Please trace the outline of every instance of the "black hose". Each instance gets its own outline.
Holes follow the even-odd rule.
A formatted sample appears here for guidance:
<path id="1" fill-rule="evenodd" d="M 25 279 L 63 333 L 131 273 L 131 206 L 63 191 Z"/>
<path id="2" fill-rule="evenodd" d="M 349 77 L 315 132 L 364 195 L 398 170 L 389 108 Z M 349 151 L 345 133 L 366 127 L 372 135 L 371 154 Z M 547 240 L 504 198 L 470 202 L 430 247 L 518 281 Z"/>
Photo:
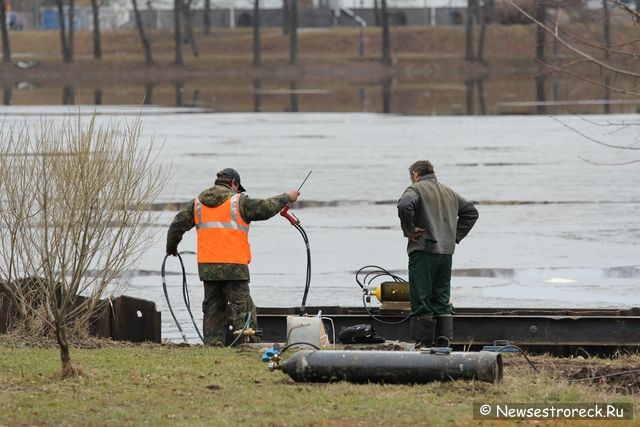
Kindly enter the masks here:
<path id="1" fill-rule="evenodd" d="M 188 286 L 185 271 L 183 266 L 183 298 L 184 302 L 193 324 L 196 331 L 201 341 L 204 343 L 203 335 L 201 333 L 197 325 L 191 310 L 190 302 L 190 298 L 188 290 Z"/>
<path id="2" fill-rule="evenodd" d="M 320 348 L 314 344 L 307 342 L 295 342 L 285 346 L 281 349 L 280 354 L 282 354 L 288 349 L 294 346 L 305 345 L 315 348 L 316 350 L 320 350 Z"/>
<path id="3" fill-rule="evenodd" d="M 173 311 L 168 294 L 166 283 L 165 268 L 167 258 L 171 255 L 167 254 L 164 259 L 162 263 L 161 270 L 161 274 L 164 294 L 170 313 L 173 318 L 176 325 L 179 331 L 182 336 L 185 343 L 189 342 L 188 341 L 184 332 Z M 183 277 L 186 277 L 186 274 L 183 262 L 181 256 L 177 254 L 179 260 L 182 268 Z"/>
<path id="4" fill-rule="evenodd" d="M 303 227 L 299 223 L 293 225 L 300 233 L 303 238 L 306 247 L 307 259 L 306 277 L 305 286 L 304 290 L 303 297 L 300 309 L 300 313 L 304 315 L 305 311 L 306 303 L 310 287 L 311 275 L 311 260 L 310 247 L 308 237 Z"/>
<path id="5" fill-rule="evenodd" d="M 200 339 L 204 343 L 203 337 L 196 323 L 191 310 L 189 293 L 188 292 L 188 287 L 185 267 L 181 256 L 178 252 L 177 255 L 181 266 L 182 274 L 182 289 L 184 302 L 195 329 Z M 167 254 L 162 262 L 161 271 L 164 295 L 171 314 L 178 329 L 182 336 L 185 343 L 189 342 L 188 341 L 184 332 L 173 311 L 169 298 L 166 283 L 166 277 L 165 270 L 166 260 L 171 255 Z"/>
<path id="6" fill-rule="evenodd" d="M 394 281 L 399 282 L 407 282 L 404 279 L 387 271 L 387 270 L 379 266 L 375 265 L 366 265 L 358 270 L 355 276 L 357 284 L 364 290 L 366 285 L 370 284 L 372 280 L 380 276 L 386 276 L 391 277 Z M 362 283 L 359 277 L 364 270 L 369 268 L 377 269 L 366 273 Z M 370 279 L 369 280 L 369 276 L 374 273 L 377 275 Z"/>
<path id="7" fill-rule="evenodd" d="M 412 314 L 410 314 L 399 321 L 395 322 L 389 322 L 382 320 L 378 317 L 373 314 L 367 306 L 365 300 L 366 296 L 367 295 L 363 293 L 363 305 L 365 309 L 365 310 L 370 317 L 379 322 L 388 325 L 397 325 L 405 322 L 410 319 L 411 315 Z"/>
<path id="8" fill-rule="evenodd" d="M 363 291 L 362 299 L 364 308 L 368 315 L 375 320 L 383 324 L 390 325 L 397 325 L 405 322 L 410 318 L 412 314 L 409 315 L 397 322 L 387 322 L 374 315 L 367 306 L 366 301 L 366 297 L 368 294 L 368 287 L 373 281 L 379 277 L 383 277 L 385 276 L 390 277 L 397 282 L 406 282 L 406 280 L 398 276 L 391 273 L 382 267 L 375 265 L 367 265 L 357 270 L 355 277 L 357 283 Z M 366 273 L 362 281 L 361 281 L 359 276 L 363 273 L 364 269 L 375 269 Z"/>

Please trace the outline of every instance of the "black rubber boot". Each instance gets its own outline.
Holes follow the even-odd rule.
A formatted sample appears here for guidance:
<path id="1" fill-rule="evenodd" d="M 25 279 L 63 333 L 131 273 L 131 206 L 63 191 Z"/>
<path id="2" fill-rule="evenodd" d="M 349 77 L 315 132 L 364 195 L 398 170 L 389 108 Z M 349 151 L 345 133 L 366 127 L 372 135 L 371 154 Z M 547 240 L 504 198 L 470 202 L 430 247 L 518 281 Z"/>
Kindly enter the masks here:
<path id="1" fill-rule="evenodd" d="M 453 318 L 451 314 L 445 315 L 439 315 L 435 317 L 435 321 L 436 325 L 435 330 L 435 347 L 449 347 L 450 342 L 453 337 Z"/>
<path id="2" fill-rule="evenodd" d="M 436 323 L 432 316 L 418 316 L 410 318 L 410 329 L 411 335 L 416 341 L 416 347 L 429 347 L 432 345 L 435 335 Z"/>

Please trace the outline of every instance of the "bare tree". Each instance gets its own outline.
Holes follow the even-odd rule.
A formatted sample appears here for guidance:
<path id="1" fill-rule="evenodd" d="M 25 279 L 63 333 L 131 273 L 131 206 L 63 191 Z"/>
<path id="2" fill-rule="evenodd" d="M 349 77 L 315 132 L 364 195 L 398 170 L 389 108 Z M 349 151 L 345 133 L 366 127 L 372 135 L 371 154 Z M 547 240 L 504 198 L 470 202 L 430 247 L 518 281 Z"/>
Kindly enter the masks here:
<path id="1" fill-rule="evenodd" d="M 192 6 L 193 0 L 182 0 L 183 2 L 182 8 L 184 19 L 185 24 L 186 40 L 190 45 L 194 56 L 198 58 L 199 54 L 194 33 L 193 27 L 193 23 Z"/>
<path id="2" fill-rule="evenodd" d="M 179 65 L 183 65 L 184 63 L 182 49 L 181 19 L 181 15 L 183 6 L 182 0 L 174 0 L 174 33 L 175 55 L 174 64 Z"/>
<path id="3" fill-rule="evenodd" d="M 489 20 L 488 5 L 487 0 L 484 0 L 482 4 L 478 7 L 478 11 L 480 26 L 480 31 L 478 39 L 478 46 L 476 55 L 475 60 L 482 63 L 484 62 L 484 52 L 486 29 Z"/>
<path id="4" fill-rule="evenodd" d="M 99 59 L 102 57 L 101 41 L 100 24 L 99 10 L 100 6 L 99 4 L 99 0 L 91 0 L 92 13 L 93 21 L 93 52 L 94 58 Z"/>
<path id="5" fill-rule="evenodd" d="M 63 62 L 68 63 L 73 62 L 73 53 L 72 46 L 70 42 L 72 37 L 72 33 L 69 29 L 69 38 L 67 35 L 67 29 L 64 10 L 65 9 L 64 0 L 55 0 L 56 5 L 58 9 L 59 23 L 60 29 L 59 29 Z"/>
<path id="6" fill-rule="evenodd" d="M 474 61 L 473 40 L 473 33 L 474 19 L 476 14 L 477 4 L 477 0 L 467 0 L 467 7 L 465 23 L 465 59 L 468 61 Z"/>
<path id="7" fill-rule="evenodd" d="M 55 335 L 59 348 L 63 376 L 74 375 L 77 371 L 71 362 L 69 336 L 76 325 L 85 324 L 92 315 L 99 301 L 111 287 L 123 284 L 122 274 L 132 268 L 150 242 L 151 226 L 156 217 L 149 208 L 167 182 L 167 173 L 156 165 L 153 144 L 142 144 L 140 140 L 141 127 L 139 119 L 130 125 L 120 126 L 113 124 L 97 126 L 94 118 L 87 124 L 69 119 L 59 126 L 45 123 L 34 129 L 33 124 L 25 122 L 22 127 L 3 132 L 0 143 L 0 240 L 3 249 L 0 253 L 0 285 L 29 322 L 43 324 Z"/>
<path id="8" fill-rule="evenodd" d="M 554 72 L 563 73 L 572 77 L 603 88 L 605 101 L 604 108 L 606 112 L 610 112 L 609 100 L 612 93 L 616 93 L 624 99 L 640 98 L 640 90 L 638 85 L 640 74 L 637 70 L 637 57 L 638 37 L 634 36 L 616 43 L 605 37 L 601 39 L 599 34 L 593 34 L 590 39 L 588 34 L 574 35 L 558 21 L 549 23 L 536 13 L 527 11 L 514 0 L 506 0 L 511 6 L 536 26 L 538 30 L 551 37 L 566 51 L 562 59 L 557 58 L 552 62 L 537 60 L 544 68 L 536 79 L 537 96 L 539 101 L 545 101 L 544 80 L 547 74 Z M 552 119 L 590 141 L 625 153 L 638 152 L 640 137 L 630 142 L 610 143 L 576 129 L 559 118 L 551 116 Z M 620 0 L 610 0 L 607 6 L 614 6 L 611 11 L 603 10 L 603 15 L 607 15 L 615 10 L 619 12 L 617 24 L 624 25 L 622 18 L 628 19 L 627 25 L 637 30 L 640 12 L 631 8 Z M 631 125 L 625 121 L 608 121 L 600 123 L 583 119 L 593 124 L 610 128 L 607 133 L 612 134 Z M 621 165 L 638 164 L 640 160 L 626 160 L 606 165 Z M 578 156 L 586 162 L 601 165 L 602 163 Z M 544 102 L 538 109 L 544 113 Z"/>
<path id="9" fill-rule="evenodd" d="M 260 17 L 260 5 L 259 0 L 254 0 L 253 28 L 253 45 L 254 57 L 253 62 L 254 66 L 259 67 L 261 64 L 261 55 L 260 32 L 260 24 L 261 26 Z"/>
<path id="10" fill-rule="evenodd" d="M 611 44 L 610 27 L 610 16 L 609 9 L 608 0 L 602 0 L 603 18 L 603 40 L 605 52 L 605 58 L 609 59 L 610 55 Z"/>
<path id="11" fill-rule="evenodd" d="M 637 85 L 640 80 L 640 74 L 633 58 L 637 58 L 638 37 L 618 43 L 612 43 L 609 49 L 598 39 L 590 40 L 578 35 L 573 34 L 557 22 L 552 25 L 535 14 L 530 13 L 513 0 L 506 0 L 508 4 L 532 22 L 544 34 L 554 38 L 567 52 L 565 63 L 551 63 L 540 59 L 538 53 L 538 61 L 551 72 L 560 72 L 601 87 L 624 96 L 640 97 L 640 90 Z M 621 10 L 630 21 L 634 22 L 640 18 L 640 12 L 634 10 L 619 0 L 609 0 L 610 4 Z M 540 45 L 541 36 L 537 35 L 537 45 Z M 604 76 L 610 77 L 609 84 Z M 620 61 L 620 59 L 632 59 L 629 61 Z"/>
<path id="12" fill-rule="evenodd" d="M 211 7 L 210 0 L 205 0 L 204 3 L 204 11 L 203 20 L 204 30 L 204 34 L 210 34 L 211 23 L 210 20 Z"/>
<path id="13" fill-rule="evenodd" d="M 298 0 L 289 0 L 290 6 L 289 16 L 290 46 L 290 64 L 297 64 L 298 50 Z"/>
<path id="14" fill-rule="evenodd" d="M 542 27 L 536 27 L 536 59 L 541 63 L 545 61 L 546 35 L 546 33 Z M 547 17 L 545 0 L 534 0 L 534 4 L 536 19 L 537 20 L 542 23 L 546 22 L 546 17 Z"/>
<path id="15" fill-rule="evenodd" d="M 389 16 L 387 6 L 387 0 L 381 0 L 381 7 L 382 39 L 382 63 L 385 65 L 391 65 L 392 63 L 390 48 Z"/>
<path id="16" fill-rule="evenodd" d="M 145 30 L 141 15 L 138 7 L 137 0 L 132 0 L 134 10 L 136 25 L 143 48 L 145 59 L 145 64 L 152 64 L 153 60 L 151 42 Z"/>
<path id="17" fill-rule="evenodd" d="M 291 1 L 293 0 L 282 0 L 282 27 L 283 35 L 288 35 L 289 33 L 290 25 L 291 5 Z"/>
<path id="18" fill-rule="evenodd" d="M 2 34 L 3 60 L 6 64 L 11 62 L 11 54 L 10 43 L 7 25 L 7 18 L 6 13 L 8 5 L 7 0 L 0 0 L 0 26 Z"/>
<path id="19" fill-rule="evenodd" d="M 74 40 L 75 29 L 74 25 L 75 17 L 75 0 L 69 0 L 69 10 L 68 15 L 69 15 L 68 38 L 68 43 L 71 60 L 70 62 L 73 62 L 75 52 L 74 45 L 75 45 Z"/>

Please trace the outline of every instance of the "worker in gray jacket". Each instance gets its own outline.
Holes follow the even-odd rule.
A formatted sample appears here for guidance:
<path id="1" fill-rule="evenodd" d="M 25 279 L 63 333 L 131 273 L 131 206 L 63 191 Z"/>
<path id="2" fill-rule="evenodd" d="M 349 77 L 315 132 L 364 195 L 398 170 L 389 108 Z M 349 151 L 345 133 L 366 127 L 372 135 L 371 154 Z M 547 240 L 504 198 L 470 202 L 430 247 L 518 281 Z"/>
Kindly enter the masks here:
<path id="1" fill-rule="evenodd" d="M 411 184 L 404 192 L 398 203 L 398 212 L 404 236 L 408 238 L 410 297 L 412 314 L 411 323 L 411 332 L 418 346 L 430 347 L 436 338 L 436 345 L 448 345 L 448 341 L 452 338 L 453 327 L 451 314 L 450 293 L 452 258 L 456 245 L 469 233 L 479 216 L 477 209 L 454 191 L 437 180 L 432 163 L 427 160 L 419 160 L 409 167 Z"/>

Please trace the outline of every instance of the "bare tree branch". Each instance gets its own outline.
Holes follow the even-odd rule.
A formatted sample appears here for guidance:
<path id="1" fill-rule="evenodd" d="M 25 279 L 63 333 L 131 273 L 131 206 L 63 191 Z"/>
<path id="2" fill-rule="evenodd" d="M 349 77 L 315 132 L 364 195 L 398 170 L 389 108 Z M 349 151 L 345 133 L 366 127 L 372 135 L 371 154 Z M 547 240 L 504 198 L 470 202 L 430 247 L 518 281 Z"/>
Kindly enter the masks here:
<path id="1" fill-rule="evenodd" d="M 550 118 L 554 120 L 563 126 L 569 129 L 578 134 L 586 139 L 598 144 L 611 148 L 614 148 L 626 150 L 640 150 L 640 147 L 634 147 L 630 145 L 628 146 L 623 146 L 615 145 L 603 142 L 588 135 L 562 121 L 556 117 L 550 115 Z"/>
<path id="2" fill-rule="evenodd" d="M 614 73 L 636 78 L 640 77 L 640 73 L 635 72 L 619 68 L 602 61 L 577 48 L 573 45 L 565 40 L 557 33 L 528 13 L 514 2 L 513 0 L 506 0 L 508 4 L 509 4 L 542 29 L 553 36 L 563 45 L 571 51 L 597 65 Z"/>

